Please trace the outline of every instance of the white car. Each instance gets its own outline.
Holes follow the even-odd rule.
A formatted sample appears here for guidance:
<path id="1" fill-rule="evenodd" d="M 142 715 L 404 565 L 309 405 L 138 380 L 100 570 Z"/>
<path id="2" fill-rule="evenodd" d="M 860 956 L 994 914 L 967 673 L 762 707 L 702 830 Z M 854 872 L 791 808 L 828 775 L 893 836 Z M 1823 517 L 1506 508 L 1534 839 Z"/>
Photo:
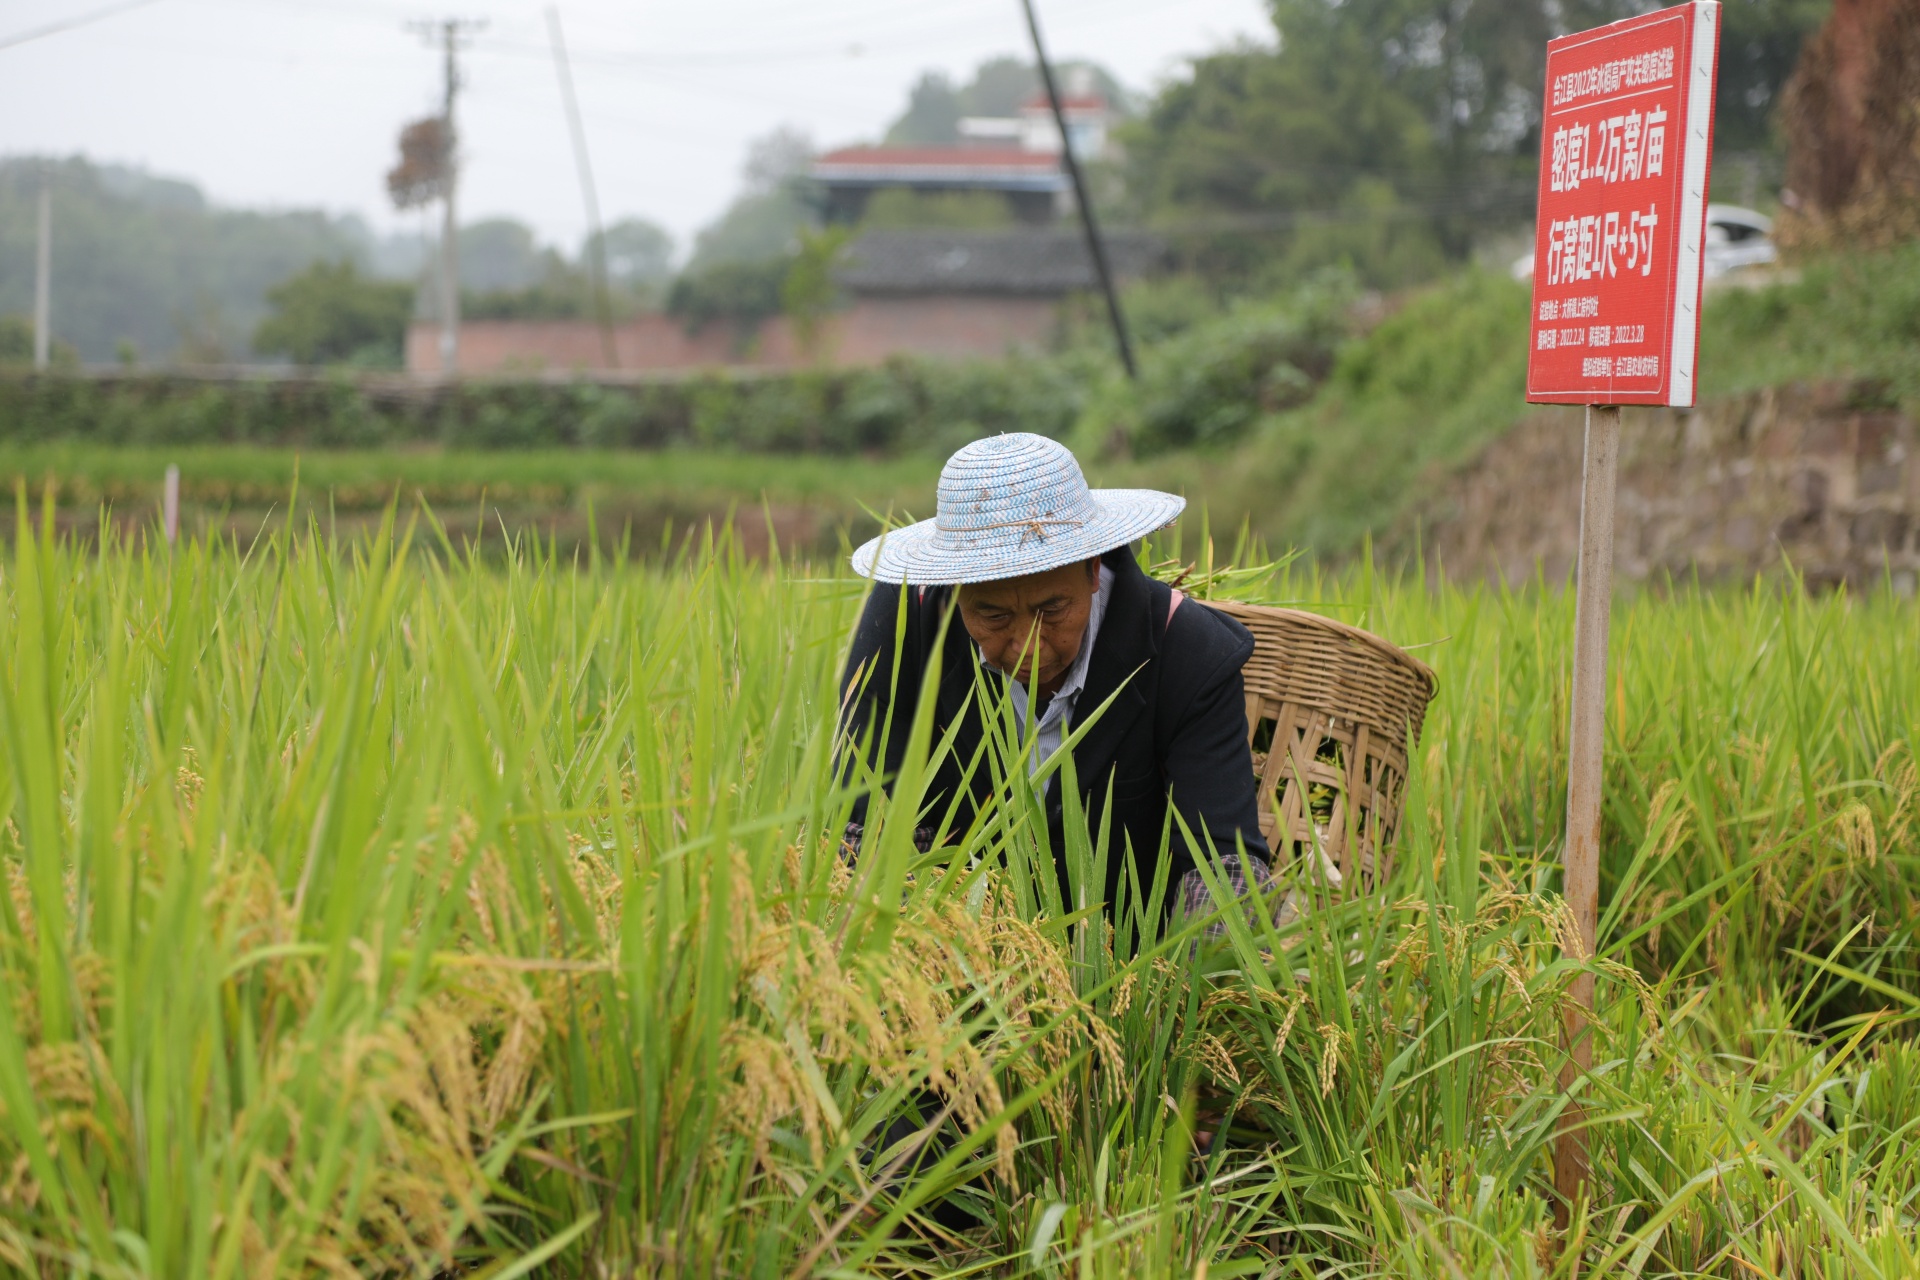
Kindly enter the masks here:
<path id="1" fill-rule="evenodd" d="M 1772 220 L 1753 210 L 1734 205 L 1708 204 L 1706 211 L 1707 222 L 1704 249 L 1704 270 L 1706 278 L 1712 279 L 1742 268 L 1771 264 L 1778 258 L 1771 236 Z M 1531 279 L 1534 269 L 1534 255 L 1530 250 L 1512 263 L 1511 274 L 1517 280 Z"/>

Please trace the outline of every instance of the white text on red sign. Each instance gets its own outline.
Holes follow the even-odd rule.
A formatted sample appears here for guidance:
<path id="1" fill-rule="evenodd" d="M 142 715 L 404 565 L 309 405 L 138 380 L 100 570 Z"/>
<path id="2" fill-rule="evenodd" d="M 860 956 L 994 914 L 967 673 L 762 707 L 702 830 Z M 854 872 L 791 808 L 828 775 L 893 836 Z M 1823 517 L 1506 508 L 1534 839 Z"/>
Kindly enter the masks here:
<path id="1" fill-rule="evenodd" d="M 1667 112 L 1658 105 L 1647 112 L 1633 110 L 1589 123 L 1559 126 L 1553 133 L 1549 183 L 1550 192 L 1578 190 L 1584 182 L 1630 182 L 1664 173 Z"/>

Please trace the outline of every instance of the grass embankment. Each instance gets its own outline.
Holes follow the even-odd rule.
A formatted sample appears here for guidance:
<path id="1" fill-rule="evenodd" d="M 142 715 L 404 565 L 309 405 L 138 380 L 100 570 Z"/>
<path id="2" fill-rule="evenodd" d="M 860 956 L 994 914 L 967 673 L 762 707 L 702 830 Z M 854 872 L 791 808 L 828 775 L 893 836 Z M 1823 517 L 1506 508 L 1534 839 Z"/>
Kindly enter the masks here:
<path id="1" fill-rule="evenodd" d="M 860 584 L 713 550 L 664 567 L 519 553 L 497 562 L 274 534 L 258 547 L 77 548 L 23 532 L 0 584 L 0 866 L 0 1267 L 41 1275 L 436 1275 L 456 1261 L 496 1276 L 990 1274 L 1518 1276 L 1584 1274 L 1897 1277 L 1920 1267 L 1912 1210 L 1920 1189 L 1920 1051 L 1912 1044 L 1920 671 L 1911 604 L 1769 592 L 1635 601 L 1617 618 L 1606 805 L 1594 1192 L 1557 1262 L 1548 1223 L 1559 1004 L 1571 976 L 1554 887 L 1571 603 L 1558 595 L 1412 587 L 1370 573 L 1273 575 L 1270 596 L 1313 603 L 1421 649 L 1442 682 L 1415 764 L 1397 867 L 1381 894 L 1203 948 L 1127 903 L 1116 936 L 1054 901 L 1038 806 L 1017 766 L 1006 804 L 940 856 L 914 856 L 905 824 L 877 815 L 857 869 L 833 853 L 845 805 L 828 766 L 835 667 Z M 946 1128 L 909 1173 L 895 1122 L 924 1090 Z M 1194 1155 L 1195 1101 L 1239 1116 L 1209 1156 Z M 1072 874 L 1096 884 L 1100 843 L 1072 825 Z M 926 775 L 913 756 L 898 786 L 909 803 Z"/>
<path id="2" fill-rule="evenodd" d="M 1253 512 L 1257 528 L 1273 540 L 1341 553 L 1355 549 L 1366 531 L 1384 531 L 1450 468 L 1471 457 L 1531 411 L 1557 414 L 1578 431 L 1578 409 L 1532 409 L 1525 403 L 1529 287 L 1500 275 L 1473 271 L 1419 293 L 1373 330 L 1345 344 L 1313 400 L 1302 408 L 1265 417 L 1240 455 L 1242 481 L 1220 499 Z M 1884 254 L 1838 256 L 1808 264 L 1795 281 L 1756 288 L 1717 287 L 1707 293 L 1702 313 L 1700 395 L 1703 399 L 1787 382 L 1853 378 L 1882 383 L 1887 400 L 1920 406 L 1920 243 Z"/>

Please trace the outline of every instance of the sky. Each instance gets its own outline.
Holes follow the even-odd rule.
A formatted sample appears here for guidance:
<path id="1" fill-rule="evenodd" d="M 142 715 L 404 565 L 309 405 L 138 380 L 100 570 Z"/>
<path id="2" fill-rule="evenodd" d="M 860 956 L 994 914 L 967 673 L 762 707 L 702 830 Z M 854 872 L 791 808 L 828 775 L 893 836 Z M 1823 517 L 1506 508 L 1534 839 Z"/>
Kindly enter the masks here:
<path id="1" fill-rule="evenodd" d="M 438 110 L 441 57 L 408 23 L 453 16 L 485 21 L 461 59 L 462 221 L 505 215 L 530 223 L 545 241 L 576 249 L 587 225 L 541 0 L 451 0 L 444 10 L 398 0 L 107 0 L 0 0 L 0 154 L 79 154 L 193 180 L 220 204 L 358 213 L 383 232 L 418 228 L 421 214 L 393 212 L 383 186 L 401 124 Z M 986 57 L 1027 52 L 1018 0 L 673 0 L 558 0 L 605 222 L 638 215 L 667 226 L 683 247 L 734 195 L 747 142 L 783 125 L 803 130 L 822 146 L 874 139 L 903 107 L 909 86 L 927 68 L 963 79 Z M 1093 58 L 1140 91 L 1179 73 L 1185 59 L 1238 40 L 1271 41 L 1271 26 L 1260 0 L 1038 0 L 1044 37 L 1054 59 Z M 9 47 L 10 38 L 106 11 L 107 16 Z"/>

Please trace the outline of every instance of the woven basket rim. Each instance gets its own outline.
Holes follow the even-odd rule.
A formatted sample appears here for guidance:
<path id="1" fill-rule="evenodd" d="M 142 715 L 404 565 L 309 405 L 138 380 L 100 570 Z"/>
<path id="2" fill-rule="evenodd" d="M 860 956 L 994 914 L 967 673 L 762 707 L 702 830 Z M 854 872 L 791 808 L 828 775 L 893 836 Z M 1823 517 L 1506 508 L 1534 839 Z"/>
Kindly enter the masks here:
<path id="1" fill-rule="evenodd" d="M 1437 676 L 1433 669 L 1401 648 L 1377 635 L 1342 621 L 1302 609 L 1231 601 L 1208 600 L 1200 602 L 1230 614 L 1242 611 L 1258 616 L 1264 615 L 1317 627 L 1363 644 L 1391 662 L 1409 669 L 1424 685 L 1428 703 L 1436 696 L 1438 685 Z"/>

